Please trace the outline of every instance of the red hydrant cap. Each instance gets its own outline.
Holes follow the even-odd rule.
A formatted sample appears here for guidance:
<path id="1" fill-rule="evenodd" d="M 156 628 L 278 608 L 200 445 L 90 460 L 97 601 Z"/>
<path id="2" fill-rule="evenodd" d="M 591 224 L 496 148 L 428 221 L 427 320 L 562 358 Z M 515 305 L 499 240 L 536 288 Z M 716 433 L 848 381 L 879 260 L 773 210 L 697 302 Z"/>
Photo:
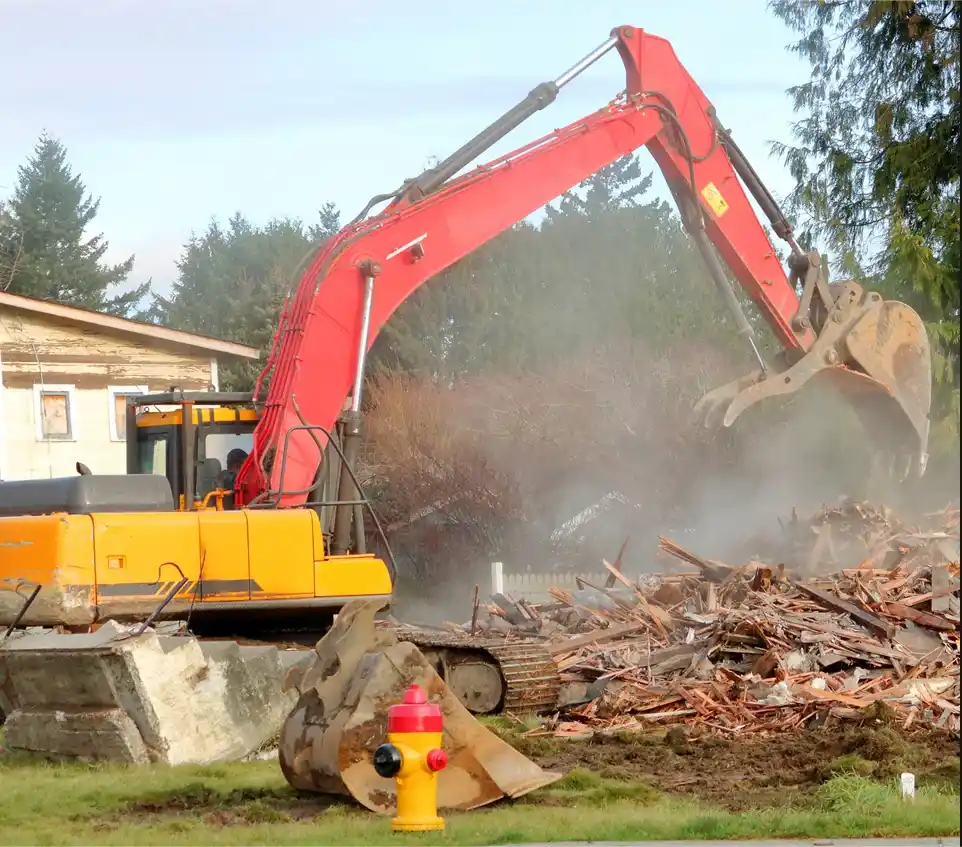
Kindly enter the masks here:
<path id="1" fill-rule="evenodd" d="M 406 692 L 402 703 L 391 706 L 388 711 L 388 733 L 399 733 L 442 732 L 443 725 L 440 707 L 434 703 L 428 703 L 425 692 L 418 685 L 411 685 Z"/>
<path id="2" fill-rule="evenodd" d="M 441 749 L 436 748 L 429 751 L 426 756 L 426 763 L 429 770 L 436 772 L 445 768 L 448 763 L 448 757 L 445 751 Z"/>
<path id="3" fill-rule="evenodd" d="M 425 693 L 417 684 L 412 684 L 406 691 L 402 702 L 405 704 L 414 705 L 427 704 L 427 698 Z"/>

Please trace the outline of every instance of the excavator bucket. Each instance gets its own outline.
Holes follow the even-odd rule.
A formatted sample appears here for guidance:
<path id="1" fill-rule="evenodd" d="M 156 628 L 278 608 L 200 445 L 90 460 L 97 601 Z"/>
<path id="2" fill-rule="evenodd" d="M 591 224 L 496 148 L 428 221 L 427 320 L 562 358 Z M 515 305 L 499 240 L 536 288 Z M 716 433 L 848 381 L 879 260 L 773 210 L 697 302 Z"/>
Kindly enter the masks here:
<path id="1" fill-rule="evenodd" d="M 374 619 L 384 601 L 359 600 L 348 603 L 316 647 L 317 658 L 310 668 L 293 670 L 285 685 L 297 689 L 301 697 L 281 728 L 279 763 L 288 782 L 297 790 L 349 796 L 371 810 L 385 815 L 395 812 L 395 781 L 378 776 L 372 764 L 373 751 L 387 739 L 387 710 L 400 701 L 409 685 L 416 682 L 441 709 L 444 722 L 443 745 L 450 762 L 438 776 L 438 806 L 442 809 L 470 810 L 506 797 L 516 798 L 560 779 L 562 774 L 544 771 L 480 724 L 457 699 L 414 644 L 397 640 L 390 631 L 376 629 Z"/>
<path id="2" fill-rule="evenodd" d="M 709 392 L 696 405 L 696 412 L 705 416 L 710 424 L 721 418 L 722 426 L 729 427 L 747 409 L 766 398 L 794 394 L 815 378 L 833 384 L 851 404 L 875 443 L 911 460 L 924 472 L 927 453 L 931 396 L 931 349 L 922 319 L 911 307 L 896 301 L 885 302 L 876 292 L 863 296 L 861 287 L 852 282 L 842 284 L 836 308 L 822 323 L 821 331 L 810 349 L 791 366 L 777 372 L 756 372 Z"/>

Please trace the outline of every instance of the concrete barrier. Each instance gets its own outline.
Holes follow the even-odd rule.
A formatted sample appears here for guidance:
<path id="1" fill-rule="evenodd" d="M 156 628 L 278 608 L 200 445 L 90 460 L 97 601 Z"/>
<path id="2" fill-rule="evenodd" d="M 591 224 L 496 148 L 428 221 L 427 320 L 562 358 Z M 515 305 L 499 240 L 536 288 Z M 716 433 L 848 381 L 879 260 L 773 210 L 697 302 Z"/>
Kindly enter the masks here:
<path id="1" fill-rule="evenodd" d="M 60 635 L 51 632 L 13 636 L 0 650 L 0 709 L 5 713 L 4 744 L 7 749 L 51 756 L 142 764 L 152 762 L 171 764 L 216 762 L 240 759 L 273 741 L 296 699 L 296 692 L 282 692 L 283 679 L 292 667 L 311 661 L 311 651 L 279 650 L 272 646 L 247 646 L 228 641 L 201 642 L 190 636 L 159 636 L 151 630 L 137 637 L 110 621 L 92 634 Z"/>

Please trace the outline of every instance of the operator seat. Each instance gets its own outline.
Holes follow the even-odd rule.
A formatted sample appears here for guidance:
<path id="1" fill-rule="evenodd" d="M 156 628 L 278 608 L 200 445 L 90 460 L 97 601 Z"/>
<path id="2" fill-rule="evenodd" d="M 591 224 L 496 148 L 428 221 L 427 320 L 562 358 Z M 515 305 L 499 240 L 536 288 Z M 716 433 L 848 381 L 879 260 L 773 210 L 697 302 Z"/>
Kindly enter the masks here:
<path id="1" fill-rule="evenodd" d="M 220 460 L 214 457 L 204 459 L 198 466 L 197 477 L 197 495 L 201 500 L 210 492 L 218 487 L 218 480 L 223 470 Z"/>

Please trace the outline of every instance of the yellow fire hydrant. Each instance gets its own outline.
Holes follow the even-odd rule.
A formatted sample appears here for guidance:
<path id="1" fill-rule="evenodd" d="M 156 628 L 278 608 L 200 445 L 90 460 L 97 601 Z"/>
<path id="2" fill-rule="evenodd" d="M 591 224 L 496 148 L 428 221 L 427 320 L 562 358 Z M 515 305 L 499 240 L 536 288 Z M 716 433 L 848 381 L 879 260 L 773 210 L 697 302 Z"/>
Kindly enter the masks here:
<path id="1" fill-rule="evenodd" d="M 413 831 L 444 830 L 444 820 L 437 813 L 437 773 L 446 767 L 448 760 L 447 754 L 441 749 L 443 724 L 440 708 L 437 704 L 429 703 L 423 690 L 418 685 L 411 685 L 405 694 L 402 703 L 391 706 L 388 711 L 388 742 L 379 746 L 373 754 L 373 766 L 380 777 L 396 779 L 397 813 L 392 822 L 392 831 Z"/>

